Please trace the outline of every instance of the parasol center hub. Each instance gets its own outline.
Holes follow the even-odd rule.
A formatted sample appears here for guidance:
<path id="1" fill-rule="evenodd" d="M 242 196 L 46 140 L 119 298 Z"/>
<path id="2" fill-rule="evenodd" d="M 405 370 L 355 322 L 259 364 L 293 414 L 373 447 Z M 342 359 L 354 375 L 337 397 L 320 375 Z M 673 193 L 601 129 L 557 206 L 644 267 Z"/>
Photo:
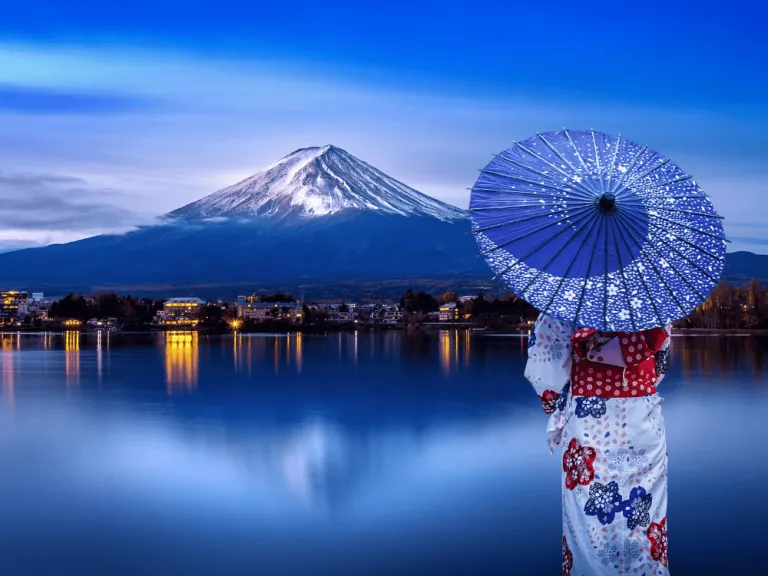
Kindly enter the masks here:
<path id="1" fill-rule="evenodd" d="M 616 207 L 616 199 L 614 194 L 610 193 L 605 193 L 598 199 L 598 205 L 600 209 L 603 214 L 609 214 L 613 212 Z"/>

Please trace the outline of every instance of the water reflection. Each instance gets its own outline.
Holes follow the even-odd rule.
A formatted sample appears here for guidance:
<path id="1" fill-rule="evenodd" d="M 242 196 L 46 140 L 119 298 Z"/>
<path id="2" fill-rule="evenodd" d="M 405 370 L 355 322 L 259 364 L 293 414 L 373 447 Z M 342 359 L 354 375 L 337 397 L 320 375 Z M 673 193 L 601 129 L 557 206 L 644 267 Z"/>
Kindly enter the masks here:
<path id="1" fill-rule="evenodd" d="M 673 339 L 671 353 L 675 364 L 679 363 L 683 371 L 683 377 L 687 380 L 691 380 L 703 373 L 710 374 L 718 373 L 724 376 L 746 372 L 751 373 L 756 380 L 762 380 L 768 343 L 768 338 L 759 336 L 740 337 L 736 336 L 680 336 Z"/>
<path id="2" fill-rule="evenodd" d="M 279 343 L 279 340 L 275 337 L 273 345 L 273 356 L 274 372 L 276 376 L 279 372 L 280 362 Z"/>
<path id="3" fill-rule="evenodd" d="M 245 370 L 248 375 L 252 375 L 254 364 L 271 361 L 273 373 L 277 375 L 284 369 L 290 369 L 291 373 L 302 373 L 304 365 L 304 337 L 302 333 L 290 333 L 283 335 L 250 335 L 234 334 L 232 345 L 232 359 L 235 373 Z"/>
<path id="4" fill-rule="evenodd" d="M 64 333 L 65 365 L 66 383 L 68 387 L 74 384 L 78 384 L 80 377 L 80 339 L 81 335 L 79 331 L 68 331 Z"/>
<path id="5" fill-rule="evenodd" d="M 440 365 L 443 373 L 447 375 L 451 373 L 461 366 L 468 367 L 470 363 L 471 343 L 472 341 L 470 331 L 448 330 L 441 330 L 438 335 L 439 341 L 439 355 Z"/>
<path id="6" fill-rule="evenodd" d="M 302 333 L 299 332 L 295 333 L 290 333 L 286 334 L 286 348 L 285 352 L 286 366 L 290 368 L 293 364 L 296 368 L 296 372 L 301 373 L 303 364 L 302 351 Z"/>
<path id="7" fill-rule="evenodd" d="M 44 332 L 41 336 L 41 341 L 40 345 L 43 350 L 49 350 L 53 349 L 55 341 L 55 334 L 51 332 Z"/>
<path id="8" fill-rule="evenodd" d="M 166 388 L 169 396 L 179 389 L 189 391 L 195 390 L 198 382 L 198 374 L 199 348 L 198 344 L 199 336 L 196 331 L 170 331 L 165 333 L 164 344 L 165 360 Z"/>
<path id="9" fill-rule="evenodd" d="M 100 385 L 102 383 L 103 369 L 103 364 L 104 348 L 109 348 L 109 332 L 104 332 L 99 330 L 96 335 L 96 356 L 97 378 Z"/>
<path id="10" fill-rule="evenodd" d="M 130 574 L 249 574 L 256 563 L 268 574 L 556 574 L 559 563 L 560 486 L 541 435 L 546 421 L 521 374 L 523 338 L 491 338 L 453 330 L 424 335 L 399 332 L 319 335 L 241 335 L 209 338 L 190 332 L 144 335 L 125 334 L 68 336 L 7 335 L 0 346 L 2 405 L 16 404 L 13 412 L 0 408 L 0 509 L 8 521 L 0 523 L 0 574 L 119 574 L 122 561 L 135 562 Z M 760 535 L 749 519 L 768 515 L 768 503 L 755 497 L 766 474 L 766 459 L 746 458 L 732 447 L 766 433 L 762 415 L 768 402 L 763 365 L 768 339 L 685 338 L 676 339 L 664 393 L 670 445 L 675 451 L 675 564 L 681 574 L 755 574 L 744 565 L 760 559 Z M 78 394 L 63 395 L 65 357 L 71 374 L 79 374 Z M 722 469 L 728 469 L 731 488 L 702 508 L 701 497 L 722 487 Z M 701 550 L 732 549 L 734 554 L 706 557 Z M 706 523 L 736 527 L 725 531 L 700 531 Z M 180 401 L 169 402 L 167 394 L 193 390 Z M 701 467 L 714 450 L 719 466 Z M 99 374 L 114 394 L 97 390 Z"/>
<path id="11" fill-rule="evenodd" d="M 361 470 L 352 465 L 355 459 L 349 454 L 350 447 L 347 437 L 323 421 L 307 422 L 285 438 L 278 454 L 278 468 L 281 472 L 283 485 L 293 496 L 308 505 L 334 507 L 340 503 L 339 498 L 348 493 L 356 472 Z"/>
<path id="12" fill-rule="evenodd" d="M 240 365 L 242 357 L 243 339 L 241 334 L 235 333 L 233 336 L 233 355 L 234 371 L 237 373 L 240 369 Z"/>
<path id="13" fill-rule="evenodd" d="M 15 355 L 13 350 L 20 345 L 20 337 L 16 336 L 7 337 L 3 334 L 2 343 L 2 387 L 3 397 L 8 407 L 12 409 L 14 407 L 15 385 L 15 372 L 14 361 Z"/>

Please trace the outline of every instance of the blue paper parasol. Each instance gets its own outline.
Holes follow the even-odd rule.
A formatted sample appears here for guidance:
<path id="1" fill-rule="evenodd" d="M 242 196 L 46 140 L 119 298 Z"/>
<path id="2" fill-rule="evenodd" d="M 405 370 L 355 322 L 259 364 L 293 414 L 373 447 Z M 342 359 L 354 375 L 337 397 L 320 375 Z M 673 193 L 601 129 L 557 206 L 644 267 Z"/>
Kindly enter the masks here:
<path id="1" fill-rule="evenodd" d="M 694 180 L 679 167 L 656 152 L 628 140 L 594 131 L 564 131 L 539 134 L 519 143 L 495 157 L 482 171 L 472 191 L 470 205 L 473 228 L 482 253 L 495 273 L 506 281 L 512 291 L 540 310 L 574 325 L 609 331 L 637 331 L 665 325 L 688 315 L 704 301 L 718 282 L 724 266 L 726 241 L 720 216 Z"/>

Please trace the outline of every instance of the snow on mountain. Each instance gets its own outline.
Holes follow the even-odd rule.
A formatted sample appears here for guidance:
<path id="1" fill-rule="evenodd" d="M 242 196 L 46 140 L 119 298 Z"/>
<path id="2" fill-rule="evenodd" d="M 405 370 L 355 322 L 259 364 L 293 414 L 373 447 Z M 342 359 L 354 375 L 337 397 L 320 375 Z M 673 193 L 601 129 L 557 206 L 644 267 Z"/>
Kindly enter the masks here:
<path id="1" fill-rule="evenodd" d="M 203 219 L 223 217 L 281 216 L 296 215 L 308 217 L 332 214 L 348 209 L 369 210 L 380 213 L 408 216 L 429 216 L 444 221 L 454 221 L 466 218 L 465 211 L 425 195 L 388 176 L 379 170 L 358 159 L 344 150 L 331 145 L 296 150 L 268 168 L 242 181 L 171 212 L 170 217 L 184 219 Z"/>

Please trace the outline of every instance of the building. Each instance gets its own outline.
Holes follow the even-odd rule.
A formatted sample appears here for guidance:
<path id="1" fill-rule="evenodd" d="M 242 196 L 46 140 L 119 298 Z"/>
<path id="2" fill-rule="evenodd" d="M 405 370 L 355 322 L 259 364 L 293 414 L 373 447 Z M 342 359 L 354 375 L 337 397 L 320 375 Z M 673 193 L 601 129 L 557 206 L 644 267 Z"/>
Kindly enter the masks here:
<path id="1" fill-rule="evenodd" d="M 113 317 L 109 317 L 104 319 L 92 318 L 87 321 L 86 325 L 89 330 L 100 331 L 115 331 L 119 330 L 120 325 L 118 319 Z"/>
<path id="2" fill-rule="evenodd" d="M 51 301 L 44 298 L 44 294 L 40 292 L 36 293 L 33 293 L 27 307 L 29 315 L 36 319 L 47 320 L 48 318 L 48 313 L 51 307 Z"/>
<path id="3" fill-rule="evenodd" d="M 398 325 L 402 323 L 404 319 L 404 314 L 399 305 L 383 305 L 378 311 L 378 323 L 385 325 Z"/>
<path id="4" fill-rule="evenodd" d="M 354 323 L 355 319 L 355 305 L 345 304 L 332 304 L 326 307 L 326 312 L 328 316 L 328 321 L 337 324 L 341 324 Z"/>
<path id="5" fill-rule="evenodd" d="M 303 321 L 303 308 L 301 302 L 263 302 L 243 300 L 238 299 L 236 306 L 237 312 L 237 317 L 242 320 L 260 323 L 273 321 L 289 322 L 293 324 L 301 324 Z"/>
<path id="6" fill-rule="evenodd" d="M 375 323 L 377 308 L 376 304 L 364 304 L 355 307 L 353 311 L 354 313 L 355 322 L 362 325 L 370 325 Z"/>
<path id="7" fill-rule="evenodd" d="M 24 318 L 28 313 L 29 297 L 28 292 L 22 291 L 9 290 L 0 292 L 0 324 L 16 322 Z"/>
<path id="8" fill-rule="evenodd" d="M 187 297 L 185 298 L 171 298 L 164 303 L 162 310 L 157 313 L 156 318 L 157 323 L 164 326 L 196 326 L 199 322 L 202 309 L 206 302 L 196 297 Z"/>
<path id="9" fill-rule="evenodd" d="M 443 322 L 455 322 L 458 318 L 458 308 L 456 302 L 450 302 L 444 304 L 440 306 L 439 311 L 439 320 Z"/>

